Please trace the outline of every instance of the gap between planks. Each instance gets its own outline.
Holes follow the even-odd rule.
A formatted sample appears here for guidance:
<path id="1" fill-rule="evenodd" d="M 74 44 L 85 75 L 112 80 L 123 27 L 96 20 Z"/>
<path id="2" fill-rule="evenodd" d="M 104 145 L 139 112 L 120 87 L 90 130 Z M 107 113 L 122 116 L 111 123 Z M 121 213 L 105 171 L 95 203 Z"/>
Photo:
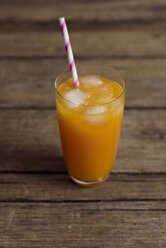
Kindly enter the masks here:
<path id="1" fill-rule="evenodd" d="M 67 174 L 68 176 L 68 172 L 66 171 L 53 171 L 49 170 L 43 171 L 34 170 L 33 172 L 33 170 L 27 171 L 14 171 L 10 170 L 8 171 L 0 171 L 0 174 L 35 174 L 42 175 L 40 174 L 50 175 L 48 174 L 52 175 L 55 174 L 53 175 L 58 175 L 58 174 L 62 175 L 66 175 Z M 139 172 L 134 172 L 130 171 L 132 172 L 127 171 L 129 172 L 121 171 L 113 171 L 112 170 L 111 175 L 127 175 L 131 176 L 138 175 L 154 175 L 158 176 L 163 175 L 161 176 L 166 176 L 166 172 L 143 172 L 137 171 Z M 62 159 L 62 157 L 59 158 Z"/>
<path id="2" fill-rule="evenodd" d="M 160 203 L 161 202 L 166 203 L 166 199 L 152 199 L 154 198 L 148 199 L 139 199 L 135 198 L 129 199 L 123 199 L 123 198 L 104 200 L 105 199 L 99 200 L 37 200 L 22 198 L 19 198 L 15 199 L 7 199 L 9 200 L 4 199 L 0 199 L 0 203 L 47 203 L 82 203 L 113 203 L 124 202 L 128 203 L 133 202 L 156 202 Z M 162 209 L 158 209 L 161 210 L 166 211 L 166 209 Z M 134 209 L 138 211 L 140 209 Z M 143 209 L 146 211 L 147 211 L 147 209 Z M 128 209 L 126 210 L 130 210 L 130 211 L 132 210 Z"/>
<path id="3" fill-rule="evenodd" d="M 92 61 L 97 59 L 98 60 L 102 59 L 103 60 L 108 60 L 112 59 L 117 60 L 127 60 L 125 59 L 132 60 L 143 60 L 141 59 L 148 60 L 162 59 L 164 60 L 166 59 L 166 55 L 106 55 L 108 56 L 104 55 L 93 56 L 95 55 L 89 56 L 82 56 L 75 54 L 75 56 L 74 56 L 76 60 L 83 61 L 92 60 Z M 55 55 L 57 56 L 51 55 L 43 55 L 29 56 L 21 55 L 15 56 L 17 55 L 13 55 L 9 56 L 0 56 L 0 60 L 38 60 L 45 60 L 50 59 L 48 60 L 62 59 L 66 59 L 66 55 Z"/>
<path id="4" fill-rule="evenodd" d="M 0 106 L 0 112 L 1 110 L 6 111 L 4 110 L 8 111 L 13 110 L 19 111 L 30 110 L 47 111 L 53 111 L 51 110 L 55 111 L 56 110 L 56 106 L 45 107 L 35 106 L 16 106 L 12 107 L 11 105 L 11 107 L 5 106 Z M 151 110 L 149 111 L 160 110 L 166 110 L 166 106 L 126 106 L 125 109 L 125 111 L 131 111 L 135 110 L 142 111 L 147 111 Z"/>
<path id="5" fill-rule="evenodd" d="M 153 28 L 165 29 L 165 20 L 161 18 L 154 18 L 150 20 L 146 19 L 132 18 L 134 19 L 128 20 L 122 20 L 124 19 L 116 20 L 91 20 L 89 21 L 77 19 L 73 20 L 67 21 L 68 27 L 70 30 L 70 32 L 77 31 L 88 31 L 113 30 L 129 30 L 127 29 L 133 30 L 137 29 L 141 30 L 144 28 L 145 30 Z M 1 28 L 0 32 L 7 32 L 11 31 L 12 32 L 16 31 L 19 32 L 23 31 L 32 32 L 33 29 L 33 31 L 42 32 L 46 30 L 47 32 L 51 32 L 56 30 L 59 29 L 59 23 L 57 22 L 57 18 L 54 18 L 56 19 L 45 21 L 32 21 L 34 20 L 29 21 L 21 20 L 22 21 L 16 20 L 1 20 L 0 23 Z"/>

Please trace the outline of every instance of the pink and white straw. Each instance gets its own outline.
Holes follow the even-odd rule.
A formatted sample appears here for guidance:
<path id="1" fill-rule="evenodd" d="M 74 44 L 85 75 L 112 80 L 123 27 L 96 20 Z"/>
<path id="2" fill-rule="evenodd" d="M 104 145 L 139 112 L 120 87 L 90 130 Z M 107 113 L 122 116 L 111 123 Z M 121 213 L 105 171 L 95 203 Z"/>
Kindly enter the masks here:
<path id="1" fill-rule="evenodd" d="M 72 74 L 73 81 L 75 86 L 78 86 L 79 84 L 78 76 L 75 64 L 72 50 L 70 41 L 68 32 L 66 24 L 65 19 L 64 17 L 60 18 L 59 19 L 60 25 L 64 40 L 65 44 L 65 48 L 67 53 L 69 65 L 70 66 L 70 70 Z"/>

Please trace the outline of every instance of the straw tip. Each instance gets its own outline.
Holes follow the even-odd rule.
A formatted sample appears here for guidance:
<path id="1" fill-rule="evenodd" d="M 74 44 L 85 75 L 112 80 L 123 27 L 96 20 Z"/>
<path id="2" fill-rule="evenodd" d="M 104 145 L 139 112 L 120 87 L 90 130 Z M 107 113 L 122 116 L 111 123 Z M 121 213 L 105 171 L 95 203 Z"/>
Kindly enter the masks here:
<path id="1" fill-rule="evenodd" d="M 62 22 L 66 19 L 64 17 L 60 17 L 58 18 L 59 22 Z"/>

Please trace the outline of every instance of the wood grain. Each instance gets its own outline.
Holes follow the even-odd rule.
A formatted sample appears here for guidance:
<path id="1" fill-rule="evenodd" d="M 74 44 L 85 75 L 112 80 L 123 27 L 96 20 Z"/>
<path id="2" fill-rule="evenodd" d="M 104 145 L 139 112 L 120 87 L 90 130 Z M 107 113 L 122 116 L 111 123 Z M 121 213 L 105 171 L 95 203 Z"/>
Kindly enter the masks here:
<path id="1" fill-rule="evenodd" d="M 165 248 L 166 238 L 165 234 L 166 230 L 166 216 L 165 212 L 166 206 L 165 202 L 158 203 L 151 201 L 153 202 L 133 202 L 89 203 L 41 203 L 35 204 L 37 203 L 0 203 L 0 245 L 3 247 L 24 248 L 35 247 L 59 247 L 72 247 L 76 248 L 91 247 L 99 248 L 100 247 L 109 248 L 113 247 L 126 248 L 141 247 L 148 248 L 150 247 Z"/>
<path id="2" fill-rule="evenodd" d="M 26 59 L 1 60 L 0 73 L 0 83 L 1 87 L 0 96 L 0 107 L 11 108 L 15 107 L 26 108 L 33 108 L 31 107 L 40 108 L 55 108 L 55 103 L 54 98 L 55 94 L 54 89 L 54 82 L 57 76 L 68 66 L 66 58 L 62 59 Z M 126 102 L 126 107 L 162 107 L 166 107 L 165 86 L 165 82 L 166 60 L 158 59 L 154 60 L 138 59 L 129 60 L 131 59 L 112 59 L 103 60 L 99 59 L 98 61 L 103 65 L 101 68 L 100 64 L 96 66 L 97 70 L 100 75 L 105 75 L 104 65 L 112 65 L 122 73 L 127 81 Z M 77 64 L 81 63 L 94 63 L 98 60 L 92 60 L 86 59 L 84 60 L 77 60 Z"/>
<path id="3" fill-rule="evenodd" d="M 121 174 L 111 174 L 108 180 L 104 184 L 99 187 L 95 187 L 90 189 L 88 187 L 87 189 L 81 188 L 74 184 L 69 178 L 67 174 L 41 174 L 34 173 L 36 174 L 22 174 L 0 174 L 0 183 L 1 187 L 0 196 L 0 202 L 8 202 L 6 201 L 15 202 L 66 202 L 89 201 L 95 202 L 102 201 L 130 201 L 139 200 L 143 201 L 154 200 L 166 200 L 166 175 L 155 175 Z"/>
<path id="4" fill-rule="evenodd" d="M 47 1 L 40 0 L 30 1 L 22 0 L 24 1 L 16 0 L 14 2 L 14 4 L 12 0 L 1 0 L 1 10 L 0 21 L 11 21 L 17 20 L 21 22 L 24 21 L 32 22 L 35 21 L 42 22 L 55 21 L 58 16 L 65 16 L 67 19 L 79 21 L 78 20 L 88 21 L 92 20 L 99 21 L 117 21 L 125 22 L 134 21 L 138 22 L 145 21 L 165 21 L 165 9 L 166 5 L 164 0 L 160 0 L 156 1 L 152 0 L 144 0 L 139 1 L 135 0 L 128 0 L 124 1 L 120 0 L 116 1 L 110 1 L 106 0 L 102 2 L 98 0 L 92 1 L 78 1 L 74 0 L 70 1 L 55 1 L 51 0 Z"/>
<path id="5" fill-rule="evenodd" d="M 65 170 L 60 144 L 56 114 L 56 110 L 3 110 L 1 113 L 0 124 L 1 128 L 0 137 L 0 171 L 47 171 L 64 172 Z M 129 110 L 125 112 L 122 132 L 117 159 L 114 167 L 114 171 L 119 172 L 166 172 L 165 162 L 166 160 L 166 155 L 165 151 L 166 147 L 166 125 L 165 110 Z"/>
<path id="6" fill-rule="evenodd" d="M 104 30 L 78 31 L 70 32 L 70 39 L 72 43 L 73 50 L 76 57 L 91 57 L 112 58 L 139 58 L 166 58 L 166 50 L 165 46 L 166 40 L 166 34 L 165 29 L 151 27 L 151 29 L 147 30 L 143 28 L 139 30 L 136 28 L 132 30 L 129 28 L 126 30 L 117 30 L 110 29 L 106 31 Z M 30 32 L 17 32 L 7 32 L 1 34 L 0 47 L 0 58 L 13 58 L 14 56 L 20 58 L 24 56 L 29 57 L 28 58 L 45 56 L 48 57 L 57 57 L 62 56 L 66 58 L 66 56 L 62 38 L 61 33 L 59 29 L 52 32 L 45 31 L 43 32 L 32 31 Z"/>
<path id="7" fill-rule="evenodd" d="M 63 247 L 78 248 L 153 248 L 165 248 L 166 240 L 166 129 L 166 102 L 165 91 L 166 51 L 165 47 L 166 39 L 166 0 L 111 0 L 79 0 L 64 1 L 58 0 L 0 0 L 0 7 L 0 141 L 0 247 L 7 248 L 27 248 L 32 247 L 59 248 Z M 111 64 L 122 72 L 127 82 L 126 110 L 118 153 L 113 171 L 108 181 L 99 187 L 87 189 L 78 187 L 70 180 L 65 167 L 61 150 L 55 106 L 54 91 L 54 80 L 64 68 L 68 66 L 57 19 L 60 16 L 66 16 L 72 44 L 77 63 L 99 61 L 104 67 L 98 66 L 98 73 L 103 74 L 105 64 Z"/>

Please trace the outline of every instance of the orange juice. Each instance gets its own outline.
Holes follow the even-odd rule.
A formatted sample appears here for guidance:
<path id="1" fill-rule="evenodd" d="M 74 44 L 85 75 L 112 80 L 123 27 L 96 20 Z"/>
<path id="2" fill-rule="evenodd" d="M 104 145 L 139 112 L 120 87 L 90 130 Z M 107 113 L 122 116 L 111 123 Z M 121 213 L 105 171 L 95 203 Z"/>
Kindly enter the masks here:
<path id="1" fill-rule="evenodd" d="M 61 139 L 64 157 L 71 178 L 76 182 L 85 186 L 104 181 L 109 174 L 112 168 L 116 154 L 119 139 L 124 107 L 124 90 L 121 85 L 114 81 L 101 76 L 91 75 L 86 76 L 80 76 L 79 79 L 80 84 L 77 89 L 73 84 L 72 79 L 69 79 L 60 84 L 56 92 L 56 101 L 59 125 Z"/>

